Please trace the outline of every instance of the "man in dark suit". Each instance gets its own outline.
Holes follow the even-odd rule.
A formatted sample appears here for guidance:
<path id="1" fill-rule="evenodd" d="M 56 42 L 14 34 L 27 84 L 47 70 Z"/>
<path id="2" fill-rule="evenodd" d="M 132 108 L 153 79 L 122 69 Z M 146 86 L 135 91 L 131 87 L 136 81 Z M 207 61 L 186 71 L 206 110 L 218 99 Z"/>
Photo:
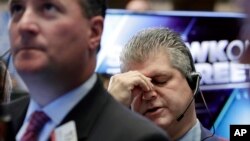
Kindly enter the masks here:
<path id="1" fill-rule="evenodd" d="M 26 84 L 29 90 L 29 96 L 16 101 L 7 106 L 12 118 L 12 125 L 13 139 L 24 141 L 29 140 L 37 140 L 41 141 L 50 140 L 71 141 L 75 140 L 96 141 L 163 141 L 168 140 L 166 134 L 147 120 L 136 114 L 131 112 L 125 107 L 116 102 L 104 89 L 100 81 L 94 72 L 96 64 L 96 54 L 99 47 L 103 26 L 105 11 L 105 5 L 103 1 L 99 0 L 45 0 L 41 1 L 33 0 L 10 0 L 9 4 L 11 17 L 10 22 L 9 29 L 13 62 L 18 72 Z"/>

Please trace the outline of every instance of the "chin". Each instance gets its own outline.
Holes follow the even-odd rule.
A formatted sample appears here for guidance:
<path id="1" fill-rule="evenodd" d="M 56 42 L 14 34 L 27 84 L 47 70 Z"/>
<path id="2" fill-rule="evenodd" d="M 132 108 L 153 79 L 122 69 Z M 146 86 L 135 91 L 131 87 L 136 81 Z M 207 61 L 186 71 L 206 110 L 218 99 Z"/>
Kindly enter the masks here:
<path id="1" fill-rule="evenodd" d="M 164 129 L 169 126 L 172 122 L 171 120 L 164 117 L 160 117 L 162 118 L 150 119 L 152 121 L 158 126 Z"/>
<path id="2" fill-rule="evenodd" d="M 21 73 L 26 73 L 24 74 L 32 73 L 30 74 L 34 73 L 38 73 L 41 72 L 45 70 L 46 66 L 44 63 L 40 63 L 31 61 L 17 61 L 15 62 L 14 63 L 15 67 L 18 72 Z"/>

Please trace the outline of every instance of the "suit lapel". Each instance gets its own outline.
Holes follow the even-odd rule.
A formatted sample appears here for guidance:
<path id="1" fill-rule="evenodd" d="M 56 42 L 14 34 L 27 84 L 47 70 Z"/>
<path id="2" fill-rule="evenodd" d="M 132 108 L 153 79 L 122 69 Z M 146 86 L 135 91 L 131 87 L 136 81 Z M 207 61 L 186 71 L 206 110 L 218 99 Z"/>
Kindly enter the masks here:
<path id="1" fill-rule="evenodd" d="M 203 139 L 212 135 L 212 133 L 207 129 L 201 125 L 200 128 L 201 126 L 201 139 Z M 208 139 L 209 140 L 212 138 Z"/>
<path id="2" fill-rule="evenodd" d="M 94 86 L 86 96 L 76 105 L 64 119 L 60 125 L 59 126 L 64 124 L 70 121 L 74 120 L 76 124 L 76 127 L 78 139 L 82 139 L 87 137 L 91 130 L 93 126 L 93 125 L 98 117 L 98 114 L 100 114 L 105 106 L 105 105 L 107 102 L 107 94 L 103 87 L 102 83 L 101 83 L 100 79 L 97 79 L 97 81 Z"/>

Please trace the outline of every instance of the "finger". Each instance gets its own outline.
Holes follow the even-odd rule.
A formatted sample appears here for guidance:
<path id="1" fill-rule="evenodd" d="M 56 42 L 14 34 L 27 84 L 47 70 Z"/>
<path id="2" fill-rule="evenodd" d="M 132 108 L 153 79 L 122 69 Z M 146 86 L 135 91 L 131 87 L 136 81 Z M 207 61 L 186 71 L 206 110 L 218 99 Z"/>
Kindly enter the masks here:
<path id="1" fill-rule="evenodd" d="M 138 74 L 137 74 L 139 78 L 137 78 L 141 80 L 139 84 L 143 89 L 145 91 L 149 91 L 153 89 L 153 84 L 151 82 L 151 78 L 147 77 L 141 73 L 139 71 Z"/>

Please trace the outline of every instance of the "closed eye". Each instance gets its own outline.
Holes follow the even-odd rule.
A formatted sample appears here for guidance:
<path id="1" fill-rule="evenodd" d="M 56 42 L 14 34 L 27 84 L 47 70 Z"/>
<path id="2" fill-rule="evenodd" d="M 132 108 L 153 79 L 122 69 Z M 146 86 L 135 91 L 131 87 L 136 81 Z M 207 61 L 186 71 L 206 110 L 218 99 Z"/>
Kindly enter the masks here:
<path id="1" fill-rule="evenodd" d="M 163 85 L 167 83 L 167 80 L 158 80 L 152 79 L 152 81 L 151 82 L 155 85 Z"/>

